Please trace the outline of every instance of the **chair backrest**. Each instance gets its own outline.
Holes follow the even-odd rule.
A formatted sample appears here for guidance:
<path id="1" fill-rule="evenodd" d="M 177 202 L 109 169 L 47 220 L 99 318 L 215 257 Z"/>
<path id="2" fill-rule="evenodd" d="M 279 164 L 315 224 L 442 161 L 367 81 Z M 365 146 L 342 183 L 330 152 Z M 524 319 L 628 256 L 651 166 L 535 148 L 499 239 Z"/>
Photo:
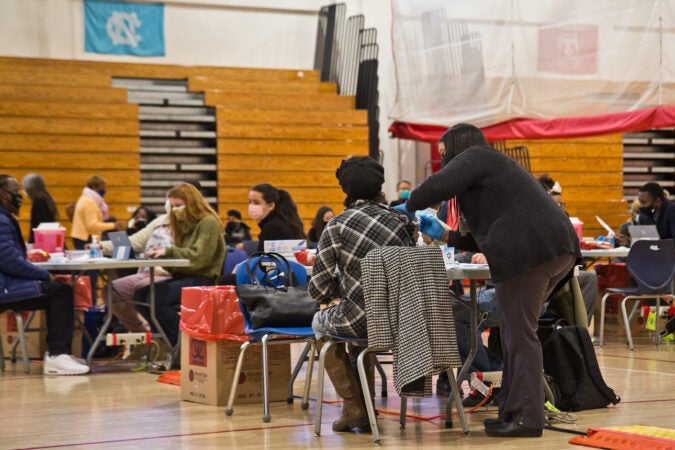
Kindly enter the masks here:
<path id="1" fill-rule="evenodd" d="M 286 263 L 289 265 L 285 267 L 278 267 L 277 261 L 265 256 L 262 256 L 264 264 L 271 268 L 272 275 L 277 274 L 282 274 L 292 273 L 296 285 L 300 286 L 307 283 L 307 275 L 305 266 L 294 261 L 289 261 L 281 262 L 282 266 Z M 251 269 L 251 271 L 255 270 L 256 279 L 260 282 L 265 276 L 265 272 L 259 267 L 258 262 L 261 256 L 256 256 L 247 258 L 244 263 L 239 265 L 236 270 L 236 284 L 247 284 L 251 282 L 248 275 L 247 266 Z M 270 269 L 267 270 L 269 275 Z"/>
<path id="2" fill-rule="evenodd" d="M 258 251 L 259 242 L 256 240 L 245 240 L 241 242 L 248 257 L 249 256 L 257 251 Z"/>
<path id="3" fill-rule="evenodd" d="M 640 294 L 656 294 L 669 292 L 675 270 L 675 257 L 673 239 L 663 239 L 661 240 L 639 240 L 633 243 L 628 254 L 626 261 L 626 267 L 636 283 Z"/>
<path id="4" fill-rule="evenodd" d="M 243 250 L 228 246 L 223 266 L 222 274 L 231 274 L 237 264 L 247 259 L 247 253 Z"/>

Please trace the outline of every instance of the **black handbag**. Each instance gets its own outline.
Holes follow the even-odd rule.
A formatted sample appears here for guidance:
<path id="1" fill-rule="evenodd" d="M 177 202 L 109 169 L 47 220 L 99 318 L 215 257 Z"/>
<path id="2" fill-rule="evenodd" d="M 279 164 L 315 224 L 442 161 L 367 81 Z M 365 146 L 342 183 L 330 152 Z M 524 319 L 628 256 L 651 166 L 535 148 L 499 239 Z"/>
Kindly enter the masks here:
<path id="1" fill-rule="evenodd" d="M 252 329 L 257 329 L 263 327 L 302 327 L 311 326 L 313 317 L 318 308 L 318 304 L 311 297 L 306 289 L 296 288 L 291 266 L 283 256 L 277 253 L 266 253 L 258 252 L 253 254 L 244 262 L 250 284 L 242 284 L 235 287 L 238 298 L 245 306 L 251 319 Z M 258 268 L 263 274 L 259 281 L 256 275 Z"/>

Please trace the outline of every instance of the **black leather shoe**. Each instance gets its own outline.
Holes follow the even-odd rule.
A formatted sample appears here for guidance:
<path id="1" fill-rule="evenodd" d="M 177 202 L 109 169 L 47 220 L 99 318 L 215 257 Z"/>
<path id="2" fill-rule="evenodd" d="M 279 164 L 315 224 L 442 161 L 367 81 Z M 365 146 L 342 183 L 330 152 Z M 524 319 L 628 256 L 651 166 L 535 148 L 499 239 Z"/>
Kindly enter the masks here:
<path id="1" fill-rule="evenodd" d="M 503 421 L 502 421 L 498 418 L 489 418 L 484 420 L 484 425 L 486 429 L 492 427 L 500 425 L 504 423 Z"/>
<path id="2" fill-rule="evenodd" d="M 543 428 L 529 428 L 518 424 L 514 422 L 502 422 L 504 423 L 485 427 L 486 435 L 492 437 L 541 437 L 543 433 Z"/>

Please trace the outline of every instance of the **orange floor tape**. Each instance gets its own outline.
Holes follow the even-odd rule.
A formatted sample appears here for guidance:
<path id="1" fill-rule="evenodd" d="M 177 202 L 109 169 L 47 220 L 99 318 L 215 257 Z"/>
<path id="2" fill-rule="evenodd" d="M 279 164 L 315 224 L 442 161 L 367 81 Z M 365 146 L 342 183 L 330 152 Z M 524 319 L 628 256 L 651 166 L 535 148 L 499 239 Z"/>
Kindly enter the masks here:
<path id="1" fill-rule="evenodd" d="M 628 427 L 604 428 L 589 428 L 586 436 L 577 436 L 571 439 L 569 443 L 583 446 L 613 450 L 675 450 L 675 430 L 645 426 L 626 426 Z"/>
<path id="2" fill-rule="evenodd" d="M 181 374 L 180 370 L 169 371 L 165 372 L 158 377 L 157 381 L 160 382 L 180 386 L 181 384 Z"/>

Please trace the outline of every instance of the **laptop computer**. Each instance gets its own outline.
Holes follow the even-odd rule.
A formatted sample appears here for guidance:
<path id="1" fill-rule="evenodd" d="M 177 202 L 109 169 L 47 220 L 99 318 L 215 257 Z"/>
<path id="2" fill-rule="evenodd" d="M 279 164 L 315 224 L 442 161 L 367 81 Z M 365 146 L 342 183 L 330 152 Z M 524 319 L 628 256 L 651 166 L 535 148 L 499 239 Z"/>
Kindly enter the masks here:
<path id="1" fill-rule="evenodd" d="M 131 244 L 127 233 L 123 231 L 117 232 L 109 232 L 108 236 L 113 245 L 112 259 L 121 260 L 126 260 L 130 259 L 131 249 Z"/>
<path id="2" fill-rule="evenodd" d="M 660 239 L 656 225 L 629 225 L 629 231 L 632 241 L 641 240 L 656 240 Z"/>

